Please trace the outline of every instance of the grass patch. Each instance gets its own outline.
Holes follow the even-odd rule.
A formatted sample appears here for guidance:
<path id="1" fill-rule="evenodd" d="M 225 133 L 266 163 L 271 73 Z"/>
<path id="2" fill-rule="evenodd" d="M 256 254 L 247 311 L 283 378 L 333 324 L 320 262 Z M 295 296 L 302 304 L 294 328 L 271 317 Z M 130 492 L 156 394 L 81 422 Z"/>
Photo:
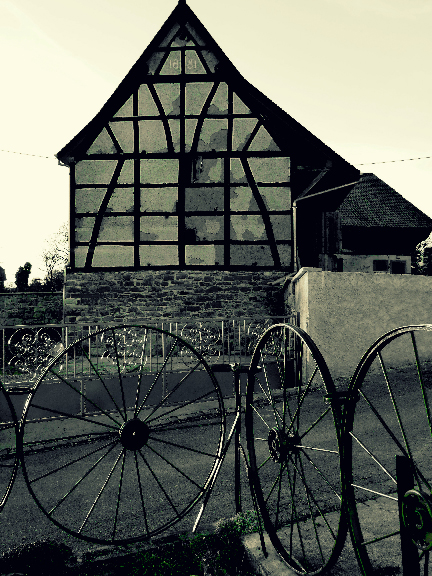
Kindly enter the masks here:
<path id="1" fill-rule="evenodd" d="M 17 573 L 28 576 L 35 574 L 42 576 L 56 576 L 60 574 L 67 576 L 255 576 L 256 572 L 250 564 L 241 541 L 241 536 L 258 530 L 258 522 L 255 512 L 246 512 L 218 522 L 214 533 L 204 533 L 180 536 L 176 541 L 154 548 L 119 557 L 107 558 L 103 560 L 85 562 L 81 565 L 75 562 L 70 548 L 58 542 L 49 540 L 30 543 L 16 547 L 0 556 L 0 574 Z"/>

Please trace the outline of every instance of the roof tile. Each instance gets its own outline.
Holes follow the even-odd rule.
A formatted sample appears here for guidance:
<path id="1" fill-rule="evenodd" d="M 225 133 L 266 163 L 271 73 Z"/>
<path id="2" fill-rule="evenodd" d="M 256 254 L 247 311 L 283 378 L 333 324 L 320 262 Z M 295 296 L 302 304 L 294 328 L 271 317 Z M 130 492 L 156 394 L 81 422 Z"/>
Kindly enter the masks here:
<path id="1" fill-rule="evenodd" d="M 374 174 L 370 173 L 364 173 L 340 206 L 342 225 L 348 226 L 371 227 L 379 227 L 428 228 L 432 230 L 432 219 L 425 214 Z"/>

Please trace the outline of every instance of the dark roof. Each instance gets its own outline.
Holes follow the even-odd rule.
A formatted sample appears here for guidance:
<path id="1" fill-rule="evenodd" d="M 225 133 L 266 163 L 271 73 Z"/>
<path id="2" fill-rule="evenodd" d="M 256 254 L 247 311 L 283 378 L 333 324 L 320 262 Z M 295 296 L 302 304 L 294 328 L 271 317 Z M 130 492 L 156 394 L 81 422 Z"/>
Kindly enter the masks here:
<path id="1" fill-rule="evenodd" d="M 432 219 L 425 214 L 374 174 L 370 173 L 361 174 L 359 181 L 352 189 L 340 206 L 342 225 L 364 227 L 381 227 L 422 228 L 432 230 Z"/>
<path id="2" fill-rule="evenodd" d="M 216 71 L 221 80 L 231 83 L 245 104 L 258 114 L 280 148 L 295 161 L 297 166 L 303 165 L 308 166 L 313 170 L 319 170 L 329 166 L 333 167 L 314 190 L 326 189 L 357 180 L 359 172 L 345 160 L 306 129 L 256 88 L 244 79 L 215 41 L 184 0 L 180 1 L 154 38 L 97 115 L 67 144 L 56 155 L 60 162 L 68 165 L 83 158 L 85 152 L 101 131 L 103 127 L 119 109 L 139 85 L 146 82 L 147 72 L 147 63 L 153 52 L 159 48 L 161 44 L 176 24 L 189 23 L 198 33 L 204 41 L 208 49 L 216 55 L 219 61 Z"/>

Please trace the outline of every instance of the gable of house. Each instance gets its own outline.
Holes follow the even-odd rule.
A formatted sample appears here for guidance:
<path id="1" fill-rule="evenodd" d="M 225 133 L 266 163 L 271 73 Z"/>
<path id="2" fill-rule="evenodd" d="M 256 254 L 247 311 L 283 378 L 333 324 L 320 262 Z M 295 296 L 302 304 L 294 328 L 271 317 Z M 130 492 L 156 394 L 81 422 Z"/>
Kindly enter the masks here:
<path id="1" fill-rule="evenodd" d="M 293 260 L 292 201 L 315 181 L 314 192 L 356 180 L 359 172 L 310 133 L 242 77 L 185 2 L 181 0 L 151 43 L 95 118 L 57 154 L 59 161 L 71 167 L 71 270 L 143 269 L 179 268 L 257 269 L 292 270 Z"/>

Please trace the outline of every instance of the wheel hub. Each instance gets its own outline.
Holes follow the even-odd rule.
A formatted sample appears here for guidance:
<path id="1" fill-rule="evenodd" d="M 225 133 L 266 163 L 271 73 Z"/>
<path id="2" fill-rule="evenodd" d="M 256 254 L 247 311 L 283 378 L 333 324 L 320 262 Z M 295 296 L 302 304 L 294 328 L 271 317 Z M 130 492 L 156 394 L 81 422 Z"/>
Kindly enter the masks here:
<path id="1" fill-rule="evenodd" d="M 412 489 L 406 492 L 402 501 L 402 516 L 404 525 L 407 529 L 413 541 L 420 550 L 429 550 L 432 546 L 432 499 L 430 495 L 420 491 Z"/>
<path id="2" fill-rule="evenodd" d="M 298 435 L 291 432 L 287 433 L 276 428 L 270 430 L 268 437 L 268 442 L 270 454 L 272 458 L 275 462 L 281 462 L 285 461 L 290 453 L 294 453 L 300 451 L 296 446 L 300 443 L 300 439 Z"/>
<path id="3" fill-rule="evenodd" d="M 124 423 L 119 432 L 122 445 L 129 450 L 137 450 L 146 444 L 149 436 L 149 427 L 138 418 L 133 418 Z"/>

